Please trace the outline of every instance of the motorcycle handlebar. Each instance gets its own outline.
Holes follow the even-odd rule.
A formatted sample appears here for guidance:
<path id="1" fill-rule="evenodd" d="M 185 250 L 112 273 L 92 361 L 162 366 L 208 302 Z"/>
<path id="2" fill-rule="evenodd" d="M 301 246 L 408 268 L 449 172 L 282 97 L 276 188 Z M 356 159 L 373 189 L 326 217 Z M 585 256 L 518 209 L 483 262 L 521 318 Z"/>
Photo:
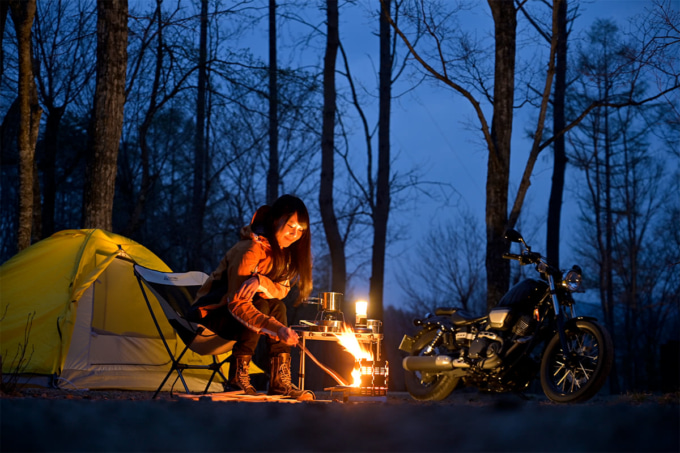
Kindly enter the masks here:
<path id="1" fill-rule="evenodd" d="M 521 255 L 506 253 L 505 253 L 501 256 L 505 259 L 511 259 L 519 261 L 523 260 Z"/>
<path id="2" fill-rule="evenodd" d="M 541 257 L 540 253 L 530 252 L 525 252 L 524 254 L 520 255 L 508 253 L 505 253 L 501 256 L 505 259 L 511 259 L 519 261 L 521 265 L 524 265 L 536 263 L 540 261 Z"/>

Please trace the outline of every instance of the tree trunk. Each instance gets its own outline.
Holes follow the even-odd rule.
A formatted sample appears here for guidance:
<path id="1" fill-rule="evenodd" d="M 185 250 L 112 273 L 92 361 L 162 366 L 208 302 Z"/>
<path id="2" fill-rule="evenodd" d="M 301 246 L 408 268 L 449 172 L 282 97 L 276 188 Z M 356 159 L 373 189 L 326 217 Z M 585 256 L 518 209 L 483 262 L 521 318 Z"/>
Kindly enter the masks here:
<path id="1" fill-rule="evenodd" d="M 548 261 L 555 266 L 559 266 L 560 260 L 559 254 L 560 236 L 561 214 L 567 159 L 565 149 L 565 135 L 560 135 L 555 141 L 553 146 L 554 152 L 554 158 L 552 182 L 548 208 L 547 231 L 547 241 L 546 248 Z M 559 2 L 558 13 L 558 40 L 556 56 L 556 67 L 553 106 L 553 131 L 558 132 L 565 129 L 565 107 L 567 64 L 567 0 L 563 0 Z"/>
<path id="2" fill-rule="evenodd" d="M 487 308 L 493 308 L 508 289 L 510 268 L 507 260 L 502 259 L 502 255 L 509 249 L 504 239 L 504 233 L 507 222 L 509 172 L 513 111 L 515 63 L 516 13 L 512 0 L 488 0 L 494 20 L 495 45 L 494 105 L 491 132 L 492 145 L 489 153 L 486 189 L 486 234 L 487 240 L 486 259 L 487 281 Z"/>
<path id="3" fill-rule="evenodd" d="M 57 187 L 56 172 L 56 163 L 58 151 L 58 137 L 61 120 L 65 112 L 66 106 L 64 105 L 58 107 L 46 105 L 47 117 L 44 139 L 44 148 L 45 152 L 44 159 L 42 163 L 43 185 L 42 226 L 42 237 L 47 237 L 55 232 L 55 212 Z"/>
<path id="4" fill-rule="evenodd" d="M 195 139 L 194 172 L 191 227 L 192 244 L 189 253 L 189 260 L 187 264 L 190 269 L 201 269 L 200 260 L 206 197 L 205 190 L 205 184 L 207 160 L 205 141 L 206 98 L 207 75 L 207 52 L 208 0 L 201 0 L 200 31 L 197 99 L 196 110 L 196 124 Z"/>
<path id="5" fill-rule="evenodd" d="M 86 172 L 86 177 L 83 201 L 83 227 L 112 230 L 112 218 L 118 153 L 124 117 L 125 87 L 127 60 L 127 27 L 128 5 L 127 0 L 97 0 L 97 70 L 93 112 L 91 123 Z"/>
<path id="6" fill-rule="evenodd" d="M 267 177 L 267 199 L 269 203 L 273 203 L 278 197 L 279 173 L 278 136 L 278 109 L 277 64 L 277 48 L 276 41 L 277 37 L 276 24 L 276 0 L 270 0 L 269 3 L 269 167 Z"/>
<path id="7" fill-rule="evenodd" d="M 36 180 L 35 167 L 35 148 L 38 136 L 40 119 L 42 112 L 38 103 L 36 86 L 33 75 L 31 49 L 31 30 L 36 10 L 36 0 L 23 1 L 19 0 L 12 0 L 9 5 L 16 32 L 18 44 L 19 68 L 18 96 L 19 102 L 19 120 L 17 141 L 19 153 L 19 176 L 20 180 L 19 197 L 19 216 L 17 242 L 19 252 L 28 247 L 31 243 L 35 210 L 40 208 L 34 204 L 36 197 L 34 193 Z"/>
<path id="8" fill-rule="evenodd" d="M 324 73 L 323 78 L 324 102 L 322 124 L 321 151 L 321 175 L 319 195 L 319 208 L 330 253 L 332 272 L 331 291 L 345 293 L 346 273 L 346 262 L 343 244 L 334 210 L 333 192 L 334 180 L 334 126 L 336 110 L 336 99 L 335 76 L 336 61 L 339 44 L 339 19 L 338 4 L 337 0 L 327 0 L 327 40 L 324 61 Z"/>
<path id="9" fill-rule="evenodd" d="M 372 263 L 372 274 L 370 282 L 369 299 L 369 314 L 371 319 L 383 319 L 383 299 L 387 229 L 390 204 L 390 136 L 392 57 L 390 49 L 391 39 L 391 28 L 387 18 L 391 8 L 391 0 L 383 0 L 382 7 L 387 11 L 380 13 L 379 26 L 380 33 L 379 112 L 378 148 L 378 168 L 375 206 L 373 212 L 373 225 L 374 229 Z"/>

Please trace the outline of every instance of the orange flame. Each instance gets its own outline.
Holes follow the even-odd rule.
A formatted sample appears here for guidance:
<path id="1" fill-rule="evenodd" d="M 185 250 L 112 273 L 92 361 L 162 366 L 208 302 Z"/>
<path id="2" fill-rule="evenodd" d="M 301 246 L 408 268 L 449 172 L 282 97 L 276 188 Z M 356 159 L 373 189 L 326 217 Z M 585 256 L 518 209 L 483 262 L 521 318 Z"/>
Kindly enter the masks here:
<path id="1" fill-rule="evenodd" d="M 372 351 L 359 343 L 354 332 L 351 327 L 344 327 L 342 332 L 334 334 L 343 348 L 354 357 L 356 361 L 364 359 L 372 361 L 373 357 Z M 351 385 L 353 387 L 360 387 L 360 381 L 361 373 L 359 368 L 355 367 L 352 372 L 353 381 Z"/>

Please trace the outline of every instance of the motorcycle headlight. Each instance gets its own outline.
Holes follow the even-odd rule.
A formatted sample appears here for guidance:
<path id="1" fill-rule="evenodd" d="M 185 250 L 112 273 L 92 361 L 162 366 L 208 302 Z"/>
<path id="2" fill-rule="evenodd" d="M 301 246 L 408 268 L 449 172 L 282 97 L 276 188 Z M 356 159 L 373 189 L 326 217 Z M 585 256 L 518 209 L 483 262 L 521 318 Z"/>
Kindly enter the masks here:
<path id="1" fill-rule="evenodd" d="M 566 274 L 563 280 L 562 284 L 568 291 L 573 292 L 585 292 L 583 288 L 582 281 L 582 276 L 579 270 L 572 269 Z"/>

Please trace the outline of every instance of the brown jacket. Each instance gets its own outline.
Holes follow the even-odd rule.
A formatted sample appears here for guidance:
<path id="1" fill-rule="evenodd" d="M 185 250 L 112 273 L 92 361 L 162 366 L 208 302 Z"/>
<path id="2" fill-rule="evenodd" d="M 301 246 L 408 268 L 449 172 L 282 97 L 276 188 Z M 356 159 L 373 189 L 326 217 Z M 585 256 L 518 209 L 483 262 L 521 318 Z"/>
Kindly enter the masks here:
<path id="1" fill-rule="evenodd" d="M 203 306 L 199 308 L 203 316 L 212 310 L 227 304 L 230 312 L 235 318 L 251 330 L 277 338 L 277 332 L 283 325 L 272 317 L 266 315 L 256 309 L 251 300 L 236 298 L 235 295 L 243 283 L 251 277 L 256 276 L 259 281 L 258 291 L 261 297 L 267 299 L 282 299 L 287 295 L 290 288 L 288 282 L 274 282 L 265 275 L 271 270 L 272 264 L 271 248 L 267 239 L 252 232 L 250 225 L 241 229 L 241 240 L 228 251 L 221 261 L 217 269 L 211 273 L 208 279 L 197 293 L 196 300 L 209 294 L 214 287 L 223 286 L 225 279 L 227 284 L 227 292 L 218 303 Z"/>

